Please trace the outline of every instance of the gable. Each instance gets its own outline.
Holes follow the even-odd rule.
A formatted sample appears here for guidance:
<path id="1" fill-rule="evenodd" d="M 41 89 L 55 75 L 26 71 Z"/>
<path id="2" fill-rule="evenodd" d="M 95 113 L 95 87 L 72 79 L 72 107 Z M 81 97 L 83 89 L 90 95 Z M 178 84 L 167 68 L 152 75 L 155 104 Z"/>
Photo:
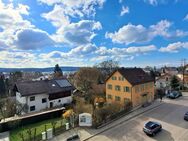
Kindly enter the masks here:
<path id="1" fill-rule="evenodd" d="M 132 86 L 130 82 L 118 71 L 116 71 L 110 76 L 112 77 L 109 77 L 107 81 L 106 82 L 106 83 L 115 84 L 126 84 L 128 86 Z M 114 79 L 115 78 L 117 79 Z"/>
<path id="2" fill-rule="evenodd" d="M 144 83 L 150 82 L 154 82 L 154 78 L 153 78 L 148 74 L 144 72 L 141 68 L 119 68 L 119 69 L 112 73 L 108 78 L 106 82 L 108 82 L 108 80 L 113 78 L 113 76 L 114 76 L 118 73 L 116 72 L 120 73 L 120 75 L 124 77 L 131 85 L 143 84 Z"/>

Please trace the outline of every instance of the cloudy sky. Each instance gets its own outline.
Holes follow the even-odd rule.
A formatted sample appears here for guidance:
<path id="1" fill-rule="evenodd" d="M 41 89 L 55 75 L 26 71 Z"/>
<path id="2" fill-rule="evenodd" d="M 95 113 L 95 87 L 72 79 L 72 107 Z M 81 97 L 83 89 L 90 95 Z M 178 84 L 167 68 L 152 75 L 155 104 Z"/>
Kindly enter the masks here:
<path id="1" fill-rule="evenodd" d="M 138 66 L 143 67 L 148 65 L 152 66 L 173 65 L 180 65 L 181 59 L 188 58 L 188 0 L 0 0 L 0 67 L 48 67 L 53 66 L 57 63 L 62 66 L 91 66 L 102 61 L 112 59 L 120 62 L 121 66 Z"/>

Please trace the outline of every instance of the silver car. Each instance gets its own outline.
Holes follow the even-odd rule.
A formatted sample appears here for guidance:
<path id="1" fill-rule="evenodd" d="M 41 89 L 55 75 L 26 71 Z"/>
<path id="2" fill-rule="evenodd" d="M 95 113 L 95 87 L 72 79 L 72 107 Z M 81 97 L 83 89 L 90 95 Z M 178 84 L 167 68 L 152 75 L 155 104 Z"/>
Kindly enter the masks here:
<path id="1" fill-rule="evenodd" d="M 143 131 L 148 135 L 152 135 L 153 136 L 157 133 L 162 130 L 162 125 L 160 123 L 152 121 L 147 122 L 144 126 Z"/>

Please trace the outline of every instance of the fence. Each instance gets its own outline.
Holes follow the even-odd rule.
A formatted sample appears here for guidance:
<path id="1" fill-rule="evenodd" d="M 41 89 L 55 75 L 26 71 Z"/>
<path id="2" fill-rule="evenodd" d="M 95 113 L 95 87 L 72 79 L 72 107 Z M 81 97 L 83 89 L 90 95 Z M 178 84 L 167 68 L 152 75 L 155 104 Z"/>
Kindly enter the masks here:
<path id="1" fill-rule="evenodd" d="M 30 137 L 32 138 L 28 138 L 22 137 L 24 138 L 19 141 L 41 141 L 42 139 L 42 132 L 41 134 L 34 136 Z M 53 135 L 56 136 L 66 131 L 66 125 L 65 124 L 60 127 L 55 128 L 55 131 L 53 128 Z"/>
<path id="2" fill-rule="evenodd" d="M 106 119 L 99 123 L 95 123 L 93 127 L 98 129 L 99 128 L 100 128 L 114 120 L 115 120 L 129 113 L 133 110 L 132 105 L 131 107 L 124 109 L 119 112 L 113 114 L 107 117 L 106 118 Z"/>
<path id="3" fill-rule="evenodd" d="M 59 109 L 55 111 L 51 111 L 37 114 L 33 115 L 26 116 L 20 117 L 17 118 L 12 120 L 0 123 L 0 132 L 3 132 L 8 131 L 14 129 L 18 127 L 20 127 L 30 124 L 45 120 L 46 120 L 54 118 L 61 117 L 63 112 L 63 109 Z"/>

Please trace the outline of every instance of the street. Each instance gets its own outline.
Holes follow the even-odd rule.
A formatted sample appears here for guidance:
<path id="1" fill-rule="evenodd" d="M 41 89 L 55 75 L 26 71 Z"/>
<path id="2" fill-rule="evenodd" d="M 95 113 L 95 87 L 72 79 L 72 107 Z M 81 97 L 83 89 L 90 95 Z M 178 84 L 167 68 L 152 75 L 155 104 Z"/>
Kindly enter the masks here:
<path id="1" fill-rule="evenodd" d="M 181 97 L 173 100 L 167 99 L 164 100 L 162 105 L 153 110 L 149 111 L 121 124 L 119 124 L 115 127 L 105 131 L 89 139 L 89 141 L 123 141 L 121 140 L 128 141 L 151 141 L 155 140 L 160 141 L 187 141 L 188 139 L 188 122 L 184 121 L 183 117 L 185 112 L 188 111 L 188 94 L 183 93 L 183 97 Z M 142 130 L 144 123 L 145 123 L 150 120 L 152 121 L 156 121 L 162 124 L 163 128 L 163 130 L 159 133 L 155 135 L 157 136 L 151 137 L 147 136 Z"/>

